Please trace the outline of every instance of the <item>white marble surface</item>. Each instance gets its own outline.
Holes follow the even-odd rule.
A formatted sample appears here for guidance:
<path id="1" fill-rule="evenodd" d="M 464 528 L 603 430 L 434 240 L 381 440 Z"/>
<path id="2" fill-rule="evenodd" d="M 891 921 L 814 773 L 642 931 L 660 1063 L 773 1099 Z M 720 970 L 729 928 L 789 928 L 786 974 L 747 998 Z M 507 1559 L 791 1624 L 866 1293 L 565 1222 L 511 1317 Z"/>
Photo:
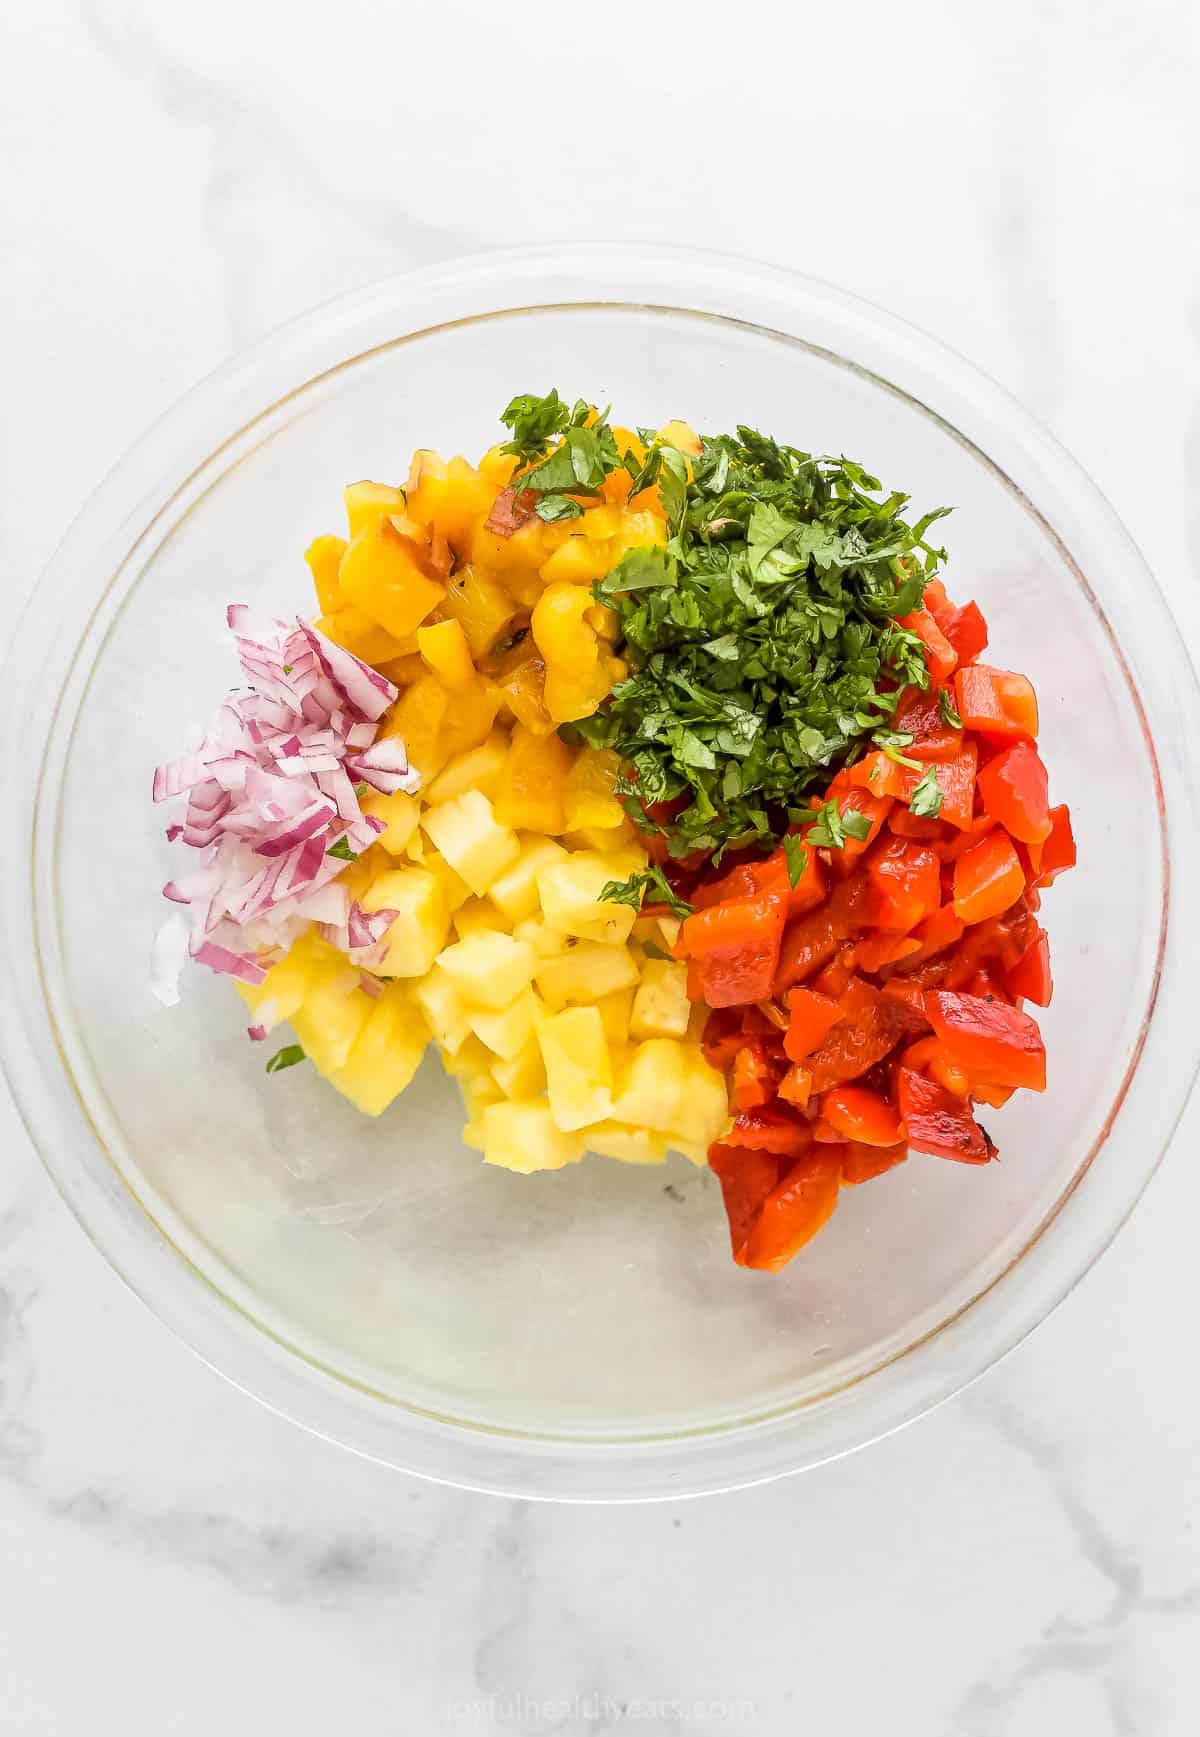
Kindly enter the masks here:
<path id="1" fill-rule="evenodd" d="M 687 241 L 767 257 L 837 280 L 933 329 L 1006 382 L 1078 454 L 1130 523 L 1195 643 L 1200 536 L 1198 24 L 1193 0 L 1008 0 L 782 6 L 486 9 L 469 1 L 301 8 L 266 0 L 41 0 L 0 9 L 0 126 L 1 632 L 87 491 L 132 438 L 194 378 L 289 314 L 378 274 L 481 245 L 594 234 Z M 1200 1392 L 1196 1380 L 1197 1109 L 1115 1249 L 1034 1339 L 964 1398 L 851 1461 L 748 1494 L 649 1510 L 552 1509 L 442 1491 L 359 1462 L 271 1417 L 206 1371 L 127 1295 L 65 1215 L 5 1102 L 0 1127 L 0 1732 L 59 1737 L 355 1733 L 694 1731 L 969 1737 L 1156 1737 L 1194 1732 L 1200 1705 Z"/>

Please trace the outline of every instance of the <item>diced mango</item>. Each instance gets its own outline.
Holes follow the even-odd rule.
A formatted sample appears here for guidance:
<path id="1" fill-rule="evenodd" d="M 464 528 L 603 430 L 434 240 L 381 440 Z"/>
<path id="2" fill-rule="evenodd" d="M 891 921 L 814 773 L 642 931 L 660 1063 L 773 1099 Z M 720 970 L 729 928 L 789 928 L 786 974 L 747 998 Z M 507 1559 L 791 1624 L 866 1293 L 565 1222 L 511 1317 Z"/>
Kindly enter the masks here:
<path id="1" fill-rule="evenodd" d="M 510 1060 L 520 1054 L 535 1042 L 535 1018 L 537 1003 L 532 991 L 526 989 L 506 1008 L 498 1009 L 468 1008 L 466 1018 L 470 1029 L 491 1052 L 502 1059 Z"/>
<path id="2" fill-rule="evenodd" d="M 598 1155 L 633 1164 L 657 1164 L 665 1162 L 667 1151 L 666 1143 L 662 1136 L 646 1129 L 629 1127 L 613 1121 L 608 1121 L 587 1129 L 583 1136 L 588 1150 Z"/>
<path id="3" fill-rule="evenodd" d="M 491 801 L 479 791 L 473 790 L 427 810 L 422 821 L 425 832 L 438 851 L 477 895 L 486 894 L 493 880 L 518 859 L 520 848 L 516 833 L 509 827 L 498 822 Z"/>
<path id="4" fill-rule="evenodd" d="M 445 595 L 444 608 L 448 616 L 458 621 L 463 630 L 473 659 L 478 661 L 489 653 L 517 613 L 513 600 L 497 581 L 478 568 L 467 566 L 452 576 Z"/>
<path id="5" fill-rule="evenodd" d="M 370 1005 L 370 1011 L 344 1065 L 331 1077 L 333 1085 L 362 1112 L 377 1117 L 410 1083 L 420 1064 L 429 1036 L 423 1017 L 406 991 L 398 985 L 390 985 Z"/>
<path id="6" fill-rule="evenodd" d="M 533 836 L 522 839 L 520 853 L 515 862 L 493 881 L 489 889 L 489 899 L 511 922 L 516 923 L 535 915 L 539 909 L 537 874 L 542 867 L 552 862 L 564 860 L 567 854 L 561 845 L 548 838 Z"/>
<path id="7" fill-rule="evenodd" d="M 647 959 L 634 999 L 629 1030 L 630 1035 L 636 1039 L 660 1037 L 683 1037 L 687 1034 L 691 1012 L 691 1004 L 687 992 L 687 968 L 685 964 L 665 960 Z"/>
<path id="8" fill-rule="evenodd" d="M 381 874 L 364 893 L 361 902 L 366 911 L 394 908 L 397 912 L 384 937 L 387 949 L 383 965 L 376 968 L 381 976 L 420 977 L 427 973 L 444 945 L 449 926 L 449 914 L 436 876 L 424 868 L 404 867 Z"/>
<path id="9" fill-rule="evenodd" d="M 532 1099 L 498 1103 L 484 1109 L 481 1120 L 485 1162 L 523 1174 L 558 1169 L 579 1160 L 584 1152 L 581 1138 L 563 1132 L 556 1126 L 545 1101 Z"/>
<path id="10" fill-rule="evenodd" d="M 557 735 L 538 735 L 517 723 L 513 728 L 508 755 L 502 770 L 496 798 L 497 815 L 506 824 L 523 831 L 554 834 L 565 830 L 563 788 L 571 763 L 571 752 Z"/>
<path id="11" fill-rule="evenodd" d="M 351 540 L 363 529 L 395 514 L 403 514 L 406 509 L 405 493 L 401 488 L 369 481 L 359 481 L 348 485 L 343 492 Z"/>
<path id="12" fill-rule="evenodd" d="M 475 680 L 476 671 L 462 626 L 456 619 L 449 620 L 416 629 L 419 653 L 429 667 L 450 690 L 465 689 Z"/>
<path id="13" fill-rule="evenodd" d="M 567 831 L 561 836 L 568 848 L 575 851 L 586 851 L 603 854 L 623 853 L 636 842 L 638 836 L 636 828 L 626 819 L 619 826 L 607 827 L 586 827 Z"/>
<path id="14" fill-rule="evenodd" d="M 460 556 L 467 552 L 476 527 L 490 512 L 497 491 L 495 485 L 461 457 L 454 457 L 444 464 L 433 454 L 419 454 L 410 477 L 407 510 L 414 519 L 440 532 Z M 411 486 L 413 473 L 417 478 L 415 487 Z"/>
<path id="15" fill-rule="evenodd" d="M 238 981 L 236 987 L 252 1014 L 271 1012 L 274 1024 L 290 1019 L 322 976 L 340 973 L 345 967 L 345 958 L 322 940 L 315 927 L 299 937 L 283 958 L 271 967 L 262 983 L 254 986 Z"/>
<path id="16" fill-rule="evenodd" d="M 497 1058 L 492 1064 L 491 1072 L 498 1086 L 507 1098 L 516 1099 L 536 1097 L 545 1092 L 547 1081 L 540 1048 L 535 1038 L 518 1053 L 510 1058 Z"/>
<path id="17" fill-rule="evenodd" d="M 389 662 L 400 654 L 401 642 L 353 604 L 344 604 L 331 614 L 319 617 L 315 624 L 318 630 L 330 639 L 364 661 L 376 666 Z"/>
<path id="18" fill-rule="evenodd" d="M 454 692 L 443 722 L 440 743 L 447 758 L 459 756 L 485 743 L 494 725 L 502 699 L 499 687 L 487 680 L 476 677 L 467 685 Z"/>
<path id="19" fill-rule="evenodd" d="M 590 585 L 592 581 L 603 578 L 615 563 L 608 541 L 592 536 L 573 535 L 548 557 L 541 567 L 541 578 L 547 584 L 558 582 Z"/>
<path id="20" fill-rule="evenodd" d="M 413 996 L 423 1013 L 432 1035 L 441 1047 L 452 1056 L 457 1054 L 471 1034 L 462 1000 L 452 979 L 436 965 L 427 975 L 416 981 L 412 988 Z"/>
<path id="21" fill-rule="evenodd" d="M 329 535 L 316 537 L 305 553 L 305 560 L 310 569 L 320 612 L 324 617 L 338 609 L 340 598 L 338 575 L 341 558 L 347 546 L 345 539 Z"/>
<path id="22" fill-rule="evenodd" d="M 574 948 L 558 957 L 540 961 L 536 974 L 537 989 L 550 1007 L 557 1009 L 571 1003 L 593 1003 L 601 998 L 638 983 L 638 968 L 627 948 L 597 943 L 580 942 Z"/>
<path id="23" fill-rule="evenodd" d="M 303 1005 L 291 1015 L 290 1024 L 307 1057 L 322 1075 L 331 1075 L 344 1067 L 372 1009 L 373 1001 L 360 989 L 357 971 L 349 968 L 328 977 L 310 990 Z"/>
<path id="24" fill-rule="evenodd" d="M 545 679 L 545 663 L 531 639 L 528 652 L 510 667 L 501 671 L 498 679 L 504 707 L 515 721 L 536 736 L 549 736 L 555 731 L 555 725 L 545 705 L 544 695 Z"/>
<path id="25" fill-rule="evenodd" d="M 594 1007 L 574 1007 L 538 1020 L 537 1034 L 547 1075 L 549 1107 L 556 1127 L 565 1132 L 571 1132 L 611 1117 L 613 1074 L 607 1039 L 599 1013 Z"/>
<path id="26" fill-rule="evenodd" d="M 437 962 L 451 977 L 465 1000 L 478 1006 L 496 1009 L 506 1007 L 532 982 L 536 957 L 529 944 L 497 931 L 477 933 L 444 949 L 438 956 Z"/>
<path id="27" fill-rule="evenodd" d="M 533 610 L 531 624 L 532 636 L 545 661 L 544 705 L 555 724 L 591 716 L 611 688 L 609 659 L 601 659 L 598 635 L 585 619 L 592 602 L 590 588 L 566 582 L 549 584 Z"/>
<path id="28" fill-rule="evenodd" d="M 454 799 L 469 791 L 478 791 L 489 797 L 494 797 L 508 752 L 508 735 L 498 730 L 489 735 L 485 742 L 449 761 L 423 795 L 431 805 Z"/>
<path id="29" fill-rule="evenodd" d="M 544 917 L 550 927 L 577 938 L 619 945 L 627 941 L 635 916 L 632 906 L 601 900 L 601 892 L 610 881 L 620 880 L 646 865 L 644 853 L 632 851 L 607 857 L 591 853 L 578 853 L 565 861 L 547 864 L 538 871 L 537 878 L 539 897 Z"/>
<path id="30" fill-rule="evenodd" d="M 419 804 L 414 796 L 399 791 L 391 794 L 372 792 L 361 799 L 360 806 L 364 812 L 384 822 L 385 828 L 375 841 L 392 856 L 401 856 L 417 830 L 419 823 Z"/>
<path id="31" fill-rule="evenodd" d="M 687 422 L 675 419 L 667 422 L 659 431 L 658 439 L 662 444 L 671 446 L 682 452 L 691 456 L 698 456 L 702 449 L 700 438 Z"/>
<path id="32" fill-rule="evenodd" d="M 609 750 L 596 750 L 585 747 L 579 751 L 567 776 L 563 791 L 563 804 L 567 829 L 572 831 L 583 828 L 622 829 L 627 817 L 614 791 L 620 765 L 617 756 Z"/>
<path id="33" fill-rule="evenodd" d="M 399 735 L 404 741 L 409 760 L 421 776 L 423 786 L 428 784 L 448 758 L 442 727 L 452 697 L 434 675 L 427 673 L 418 677 L 385 715 L 381 731 L 383 737 Z"/>
<path id="34" fill-rule="evenodd" d="M 387 518 L 367 523 L 350 542 L 339 568 L 340 594 L 399 640 L 414 632 L 417 627 L 444 598 L 445 589 L 422 570 L 415 544 L 398 534 Z"/>

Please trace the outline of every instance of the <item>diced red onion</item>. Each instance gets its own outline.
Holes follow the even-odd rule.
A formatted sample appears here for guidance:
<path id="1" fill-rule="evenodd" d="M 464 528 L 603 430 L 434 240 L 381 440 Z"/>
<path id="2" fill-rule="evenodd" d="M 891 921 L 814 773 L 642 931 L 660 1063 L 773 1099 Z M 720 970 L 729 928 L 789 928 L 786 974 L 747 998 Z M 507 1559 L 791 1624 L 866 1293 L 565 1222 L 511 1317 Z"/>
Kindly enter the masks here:
<path id="1" fill-rule="evenodd" d="M 175 914 L 162 924 L 156 933 L 151 947 L 150 986 L 152 992 L 163 1006 L 173 1006 L 179 1003 L 179 979 L 188 955 L 188 931 L 180 915 Z"/>
<path id="2" fill-rule="evenodd" d="M 420 777 L 410 766 L 403 742 L 397 737 L 389 737 L 378 741 L 364 751 L 346 760 L 346 769 L 348 774 L 367 783 L 384 794 L 393 794 L 399 791 L 413 793 L 419 788 Z"/>

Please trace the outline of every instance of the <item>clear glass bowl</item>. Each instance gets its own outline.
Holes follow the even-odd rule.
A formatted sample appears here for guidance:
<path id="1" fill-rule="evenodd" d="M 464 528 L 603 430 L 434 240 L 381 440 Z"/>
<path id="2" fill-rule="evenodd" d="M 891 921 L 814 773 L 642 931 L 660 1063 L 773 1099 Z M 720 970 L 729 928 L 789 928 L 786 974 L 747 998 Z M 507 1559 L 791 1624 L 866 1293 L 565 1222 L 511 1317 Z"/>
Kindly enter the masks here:
<path id="1" fill-rule="evenodd" d="M 1197 876 L 1197 686 L 1169 615 L 1137 551 L 1087 478 L 1003 392 L 928 338 L 833 289 L 761 266 L 668 250 L 580 247 L 469 259 L 382 284 L 290 326 L 195 390 L 123 460 L 71 531 L 20 628 L 3 687 L 9 862 L 3 881 L 3 1054 L 30 1133 L 69 1204 L 118 1272 L 211 1364 L 268 1404 L 358 1451 L 437 1479 L 539 1497 L 643 1498 L 729 1486 L 808 1466 L 879 1436 L 964 1385 L 1044 1317 L 1110 1240 L 1150 1176 L 1184 1104 L 1200 1046 L 1186 979 L 1197 956 L 1197 908 L 1167 895 Z M 1058 991 L 1045 1018 L 1051 1088 L 987 1117 L 1003 1159 L 982 1172 L 923 1157 L 844 1197 L 830 1228 L 778 1278 L 733 1267 L 715 1180 L 680 1160 L 662 1172 L 602 1160 L 528 1180 L 488 1169 L 461 1144 L 458 1097 L 432 1057 L 412 1091 L 377 1123 L 361 1119 L 308 1069 L 268 1078 L 229 984 L 192 974 L 181 1007 L 163 1012 L 147 993 L 147 955 L 170 859 L 148 777 L 234 675 L 222 612 L 230 599 L 285 612 L 307 606 L 306 542 L 338 524 L 344 480 L 401 478 L 415 445 L 476 454 L 497 435 L 496 413 L 514 391 L 550 387 L 612 403 L 630 424 L 683 416 L 704 430 L 748 422 L 815 451 L 849 452 L 925 506 L 951 502 L 949 585 L 987 611 L 994 660 L 1034 676 L 1055 797 L 1073 805 L 1081 866 L 1046 898 Z"/>

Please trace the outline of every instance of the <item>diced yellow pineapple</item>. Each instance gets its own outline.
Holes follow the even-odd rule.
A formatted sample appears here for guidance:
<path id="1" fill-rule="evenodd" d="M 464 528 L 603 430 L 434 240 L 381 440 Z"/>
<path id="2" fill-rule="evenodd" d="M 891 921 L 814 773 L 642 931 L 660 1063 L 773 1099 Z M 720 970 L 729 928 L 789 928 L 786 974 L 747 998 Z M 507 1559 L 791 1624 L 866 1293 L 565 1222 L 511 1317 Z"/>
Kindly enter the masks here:
<path id="1" fill-rule="evenodd" d="M 376 968 L 380 975 L 396 977 L 422 977 L 428 972 L 445 942 L 449 927 L 449 916 L 437 877 L 424 868 L 405 867 L 391 870 L 377 877 L 361 898 L 362 907 L 369 912 L 393 907 L 397 912 L 384 937 L 387 949 L 384 963 Z"/>
<path id="2" fill-rule="evenodd" d="M 709 1144 L 692 1142 L 673 1135 L 666 1135 L 665 1140 L 668 1151 L 676 1152 L 698 1167 L 703 1168 L 708 1166 Z"/>
<path id="3" fill-rule="evenodd" d="M 531 990 L 525 990 L 507 1007 L 496 1010 L 471 1007 L 467 1009 L 466 1018 L 471 1031 L 497 1056 L 504 1060 L 512 1060 L 535 1042 L 536 1000 Z"/>
<path id="4" fill-rule="evenodd" d="M 596 1007 L 575 1007 L 538 1020 L 537 1034 L 547 1075 L 549 1105 L 555 1126 L 568 1133 L 612 1116 L 612 1065 L 603 1024 Z"/>
<path id="5" fill-rule="evenodd" d="M 552 927 L 580 939 L 620 945 L 628 939 L 635 915 L 631 906 L 601 900 L 600 895 L 607 882 L 621 879 L 645 866 L 645 854 L 639 851 L 631 851 L 608 857 L 590 853 L 578 853 L 565 861 L 548 863 L 538 871 L 537 882 L 540 901 L 546 921 Z"/>
<path id="6" fill-rule="evenodd" d="M 448 947 L 438 955 L 438 963 L 451 977 L 465 1000 L 479 1006 L 498 1009 L 508 1006 L 531 982 L 536 961 L 532 948 L 526 943 L 498 931 L 478 932 Z"/>
<path id="7" fill-rule="evenodd" d="M 591 1003 L 637 983 L 639 969 L 627 948 L 597 943 L 582 942 L 560 956 L 539 963 L 536 976 L 538 990 L 551 1008 L 558 1009 L 569 1003 Z"/>
<path id="8" fill-rule="evenodd" d="M 504 1101 L 503 1094 L 489 1071 L 465 1073 L 459 1076 L 458 1083 L 469 1122 L 479 1122 L 489 1106 Z"/>
<path id="9" fill-rule="evenodd" d="M 391 515 L 405 513 L 405 495 L 401 488 L 369 481 L 361 481 L 347 485 L 344 491 L 350 538 L 354 537 L 365 527 Z"/>
<path id="10" fill-rule="evenodd" d="M 520 846 L 516 833 L 496 821 L 491 801 L 478 790 L 470 790 L 452 800 L 440 803 L 426 811 L 422 823 L 426 833 L 438 851 L 477 895 L 485 894 L 495 878 L 506 870 L 519 856 Z"/>
<path id="11" fill-rule="evenodd" d="M 461 1134 L 462 1144 L 482 1154 L 485 1150 L 483 1127 L 481 1122 L 467 1122 L 463 1127 Z"/>
<path id="12" fill-rule="evenodd" d="M 529 944 L 538 960 L 556 957 L 569 950 L 575 943 L 560 932 L 551 928 L 538 917 L 523 919 L 514 926 L 514 937 Z"/>
<path id="13" fill-rule="evenodd" d="M 360 805 L 364 813 L 374 816 L 385 823 L 385 829 L 376 840 L 391 856 L 402 856 L 419 827 L 419 805 L 413 796 L 401 791 L 390 794 L 373 792 L 362 799 Z"/>
<path id="14" fill-rule="evenodd" d="M 353 967 L 347 967 L 319 981 L 307 994 L 304 1004 L 291 1015 L 290 1023 L 302 1048 L 320 1073 L 330 1077 L 344 1067 L 374 1005 L 359 985 L 359 975 Z"/>
<path id="15" fill-rule="evenodd" d="M 546 1074 L 540 1048 L 535 1039 L 517 1054 L 508 1059 L 498 1058 L 492 1063 L 491 1073 L 506 1098 L 517 1099 L 536 1097 L 545 1092 L 547 1083 Z"/>
<path id="16" fill-rule="evenodd" d="M 608 827 L 584 827 L 564 832 L 563 843 L 574 852 L 589 852 L 602 854 L 623 853 L 633 845 L 637 838 L 637 830 L 628 819 L 623 819 L 620 825 Z"/>
<path id="17" fill-rule="evenodd" d="M 548 1105 L 540 1098 L 497 1103 L 485 1108 L 481 1120 L 485 1162 L 523 1174 L 562 1168 L 583 1156 L 583 1141 L 578 1137 L 561 1131 L 552 1119 Z"/>
<path id="18" fill-rule="evenodd" d="M 470 1035 L 463 1004 L 453 980 L 436 965 L 429 973 L 415 982 L 412 992 L 425 1017 L 434 1038 L 452 1056 L 458 1053 Z"/>
<path id="19" fill-rule="evenodd" d="M 594 1003 L 600 1015 L 616 1067 L 616 1056 L 629 1041 L 629 1031 L 634 995 L 633 986 L 604 996 Z"/>
<path id="20" fill-rule="evenodd" d="M 665 1133 L 678 1128 L 683 1118 L 682 1099 L 687 1083 L 684 1045 L 668 1039 L 655 1039 L 639 1043 L 633 1053 L 630 1064 L 613 1102 L 612 1118 L 621 1122 Z"/>
<path id="21" fill-rule="evenodd" d="M 583 1135 L 588 1150 L 598 1155 L 623 1162 L 642 1165 L 664 1163 L 668 1147 L 662 1136 L 644 1128 L 634 1128 L 610 1121 L 588 1128 Z"/>
<path id="22" fill-rule="evenodd" d="M 470 1033 L 460 1048 L 454 1055 L 443 1052 L 441 1058 L 445 1073 L 461 1081 L 478 1076 L 490 1075 L 490 1070 L 494 1057 L 482 1042 Z"/>
<path id="23" fill-rule="evenodd" d="M 492 904 L 489 899 L 471 896 L 454 914 L 453 923 L 454 932 L 458 939 L 465 939 L 470 935 L 481 931 L 498 930 L 508 933 L 511 929 L 509 922 Z"/>
<path id="24" fill-rule="evenodd" d="M 417 864 L 423 864 L 428 856 L 433 856 L 437 854 L 426 850 L 424 838 L 418 828 L 406 845 L 402 855 L 410 861 Z M 470 889 L 462 883 L 464 890 L 464 897 L 470 897 Z"/>
<path id="25" fill-rule="evenodd" d="M 490 798 L 494 795 L 504 764 L 507 748 L 507 736 L 496 730 L 484 743 L 449 761 L 430 786 L 426 796 L 429 803 L 437 804 L 454 799 L 470 791 L 479 791 Z"/>
<path id="26" fill-rule="evenodd" d="M 281 960 L 270 968 L 262 985 L 252 986 L 239 981 L 236 986 L 251 1013 L 266 1013 L 275 1024 L 290 1019 L 322 976 L 339 973 L 345 969 L 346 959 L 322 940 L 315 928 L 301 935 Z"/>
<path id="27" fill-rule="evenodd" d="M 629 1034 L 636 1039 L 660 1037 L 684 1037 L 688 1030 L 692 1006 L 687 993 L 687 968 L 685 964 L 672 961 L 647 959 L 633 1003 Z"/>
<path id="28" fill-rule="evenodd" d="M 370 1006 L 370 1011 L 344 1066 L 329 1076 L 335 1087 L 366 1115 L 377 1116 L 407 1087 L 419 1066 L 429 1038 L 424 1019 L 405 988 L 390 984 Z"/>
<path id="29" fill-rule="evenodd" d="M 444 858 L 435 851 L 426 849 L 423 856 L 423 866 L 437 877 L 448 912 L 453 915 L 473 897 L 471 889 Z M 416 844 L 414 839 L 406 854 L 411 858 Z"/>
<path id="30" fill-rule="evenodd" d="M 520 840 L 520 854 L 514 863 L 493 881 L 489 889 L 489 898 L 514 924 L 535 915 L 539 908 L 537 877 L 539 870 L 550 863 L 563 861 L 567 854 L 561 845 L 551 839 L 525 835 Z"/>

